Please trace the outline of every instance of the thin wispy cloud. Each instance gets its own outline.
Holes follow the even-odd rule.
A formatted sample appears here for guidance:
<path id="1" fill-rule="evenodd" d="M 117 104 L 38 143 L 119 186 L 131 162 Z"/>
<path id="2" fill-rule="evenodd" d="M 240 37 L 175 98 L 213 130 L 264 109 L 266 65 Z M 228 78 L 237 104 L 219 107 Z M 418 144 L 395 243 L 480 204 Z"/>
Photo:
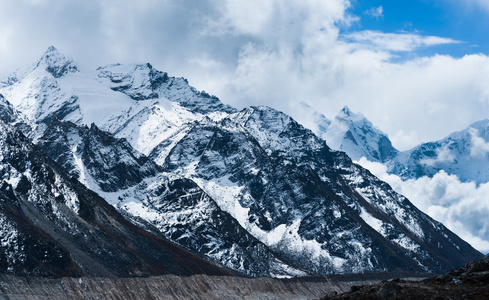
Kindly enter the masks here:
<path id="1" fill-rule="evenodd" d="M 343 37 L 351 42 L 355 42 L 375 49 L 379 49 L 389 51 L 412 51 L 422 47 L 426 47 L 440 45 L 455 44 L 461 42 L 452 39 L 433 36 L 426 36 L 410 33 L 385 33 L 378 31 L 365 30 L 346 35 Z"/>
<path id="2" fill-rule="evenodd" d="M 383 12 L 384 14 L 383 7 L 381 6 L 377 7 L 373 7 L 369 9 L 364 12 L 367 16 L 369 16 L 373 18 L 380 19 L 384 17 L 384 16 Z"/>

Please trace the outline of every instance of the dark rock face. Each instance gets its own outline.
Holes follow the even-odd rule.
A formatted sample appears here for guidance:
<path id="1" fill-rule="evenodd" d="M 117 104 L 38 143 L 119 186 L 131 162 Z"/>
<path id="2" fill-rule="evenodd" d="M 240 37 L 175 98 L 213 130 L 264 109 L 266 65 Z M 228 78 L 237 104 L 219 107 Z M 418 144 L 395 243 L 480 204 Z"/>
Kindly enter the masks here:
<path id="1" fill-rule="evenodd" d="M 395 282 L 391 281 L 384 283 L 380 288 L 377 293 L 377 297 L 382 299 L 395 296 L 399 294 L 401 289 L 401 286 Z"/>
<path id="2" fill-rule="evenodd" d="M 288 275 L 280 272 L 275 265 L 287 264 L 279 261 L 276 255 L 266 246 L 247 232 L 229 213 L 225 212 L 192 180 L 181 178 L 173 178 L 169 176 L 146 190 L 147 205 L 153 211 L 159 214 L 160 218 L 150 222 L 162 235 L 195 253 L 200 254 L 219 264 L 249 276 L 257 277 L 277 275 Z"/>
<path id="3" fill-rule="evenodd" d="M 169 273 L 187 275 L 198 273 L 213 274 L 230 274 L 217 267 L 165 240 L 150 234 L 127 221 L 100 197 L 66 174 L 62 168 L 42 154 L 24 135 L 4 122 L 0 120 L 0 143 L 1 165 L 0 176 L 4 180 L 0 192 L 1 221 L 3 230 L 0 237 L 0 272 L 17 275 L 55 276 L 98 276 L 115 277 L 156 275 Z"/>
<path id="4" fill-rule="evenodd" d="M 42 151 L 59 164 L 71 175 L 83 181 L 89 176 L 97 182 L 97 187 L 106 192 L 112 192 L 125 189 L 141 182 L 144 178 L 153 177 L 160 171 L 159 166 L 133 149 L 125 140 L 116 139 L 107 133 L 102 131 L 94 124 L 90 127 L 76 125 L 70 122 L 62 122 L 55 117 L 47 126 L 43 133 L 37 139 L 37 145 Z M 84 169 L 80 170 L 82 164 Z"/>
<path id="5" fill-rule="evenodd" d="M 37 146 L 47 155 L 58 163 L 72 176 L 76 177 L 92 189 L 115 194 L 118 199 L 117 206 L 121 212 L 125 212 L 127 192 L 129 188 L 135 189 L 135 198 L 141 200 L 143 210 L 159 216 L 153 219 L 143 219 L 136 213 L 124 215 L 134 223 L 156 234 L 171 240 L 191 251 L 199 254 L 219 264 L 249 276 L 271 276 L 271 274 L 282 274 L 273 264 L 282 264 L 268 248 L 242 228 L 240 224 L 226 212 L 222 211 L 216 203 L 192 180 L 161 173 L 161 168 L 145 156 L 134 150 L 125 140 L 114 138 L 109 134 L 100 130 L 93 124 L 90 128 L 58 120 L 54 118 L 45 127 L 36 139 Z"/>

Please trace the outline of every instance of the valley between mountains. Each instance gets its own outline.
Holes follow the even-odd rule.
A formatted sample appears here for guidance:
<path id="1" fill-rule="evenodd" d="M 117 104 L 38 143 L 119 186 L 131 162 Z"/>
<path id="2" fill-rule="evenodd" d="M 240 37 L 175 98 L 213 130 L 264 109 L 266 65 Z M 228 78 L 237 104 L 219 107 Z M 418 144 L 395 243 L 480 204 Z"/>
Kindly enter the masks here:
<path id="1" fill-rule="evenodd" d="M 444 226 L 415 207 L 411 202 L 350 158 L 352 154 L 330 149 L 329 139 L 307 129 L 288 115 L 269 107 L 249 107 L 239 110 L 223 103 L 216 97 L 195 89 L 183 78 L 176 78 L 147 64 L 109 65 L 85 73 L 55 48 L 51 46 L 38 61 L 17 71 L 0 83 L 0 174 L 1 178 L 0 201 L 0 273 L 11 275 L 58 277 L 128 277 L 170 274 L 187 275 L 197 274 L 284 278 L 333 274 L 376 272 L 420 272 L 443 273 L 484 256 Z M 366 154 L 383 162 L 400 154 L 381 136 L 376 151 Z M 404 176 L 418 176 L 418 168 L 409 169 L 411 162 L 403 157 L 391 167 Z"/>

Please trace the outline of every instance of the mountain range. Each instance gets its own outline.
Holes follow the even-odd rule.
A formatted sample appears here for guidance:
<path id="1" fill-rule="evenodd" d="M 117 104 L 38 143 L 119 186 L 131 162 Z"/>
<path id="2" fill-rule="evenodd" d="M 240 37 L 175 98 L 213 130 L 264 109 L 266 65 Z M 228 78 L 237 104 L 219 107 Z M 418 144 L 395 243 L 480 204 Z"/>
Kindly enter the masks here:
<path id="1" fill-rule="evenodd" d="M 326 140 L 333 149 L 344 151 L 353 159 L 357 161 L 364 156 L 368 161 L 384 163 L 387 167 L 387 172 L 400 176 L 403 180 L 419 178 L 425 176 L 432 177 L 442 170 L 449 174 L 456 175 L 461 181 L 466 182 L 472 181 L 478 184 L 489 182 L 489 171 L 487 167 L 489 160 L 489 120 L 485 119 L 474 123 L 464 130 L 453 133 L 438 141 L 423 143 L 409 150 L 399 151 L 394 147 L 386 134 L 376 127 L 360 113 L 355 113 L 345 106 L 332 121 L 328 119 L 305 103 L 303 103 L 303 108 L 313 115 L 315 125 L 314 130 L 316 134 Z"/>
<path id="2" fill-rule="evenodd" d="M 66 267 L 51 274 L 137 275 L 174 271 L 176 274 L 194 273 L 218 274 L 233 272 L 250 276 L 290 277 L 316 274 L 409 270 L 419 272 L 444 272 L 481 257 L 481 254 L 446 228 L 416 208 L 405 197 L 394 192 L 388 185 L 360 166 L 353 163 L 348 153 L 332 150 L 329 145 L 340 150 L 356 149 L 350 156 L 366 155 L 383 162 L 403 155 L 393 147 L 385 134 L 375 129 L 369 121 L 356 116 L 346 107 L 334 121 L 324 123 L 323 129 L 336 126 L 345 132 L 342 138 L 338 133 L 336 139 L 314 134 L 289 116 L 269 107 L 248 107 L 238 111 L 217 98 L 188 85 L 187 79 L 171 77 L 148 64 L 110 65 L 85 73 L 55 48 L 50 47 L 38 62 L 19 70 L 0 83 L 2 134 L 2 184 L 5 188 L 5 203 L 20 203 L 20 208 L 9 208 L 7 205 L 1 213 L 13 229 L 1 231 L 4 272 L 47 274 L 19 262 L 23 253 L 15 249 L 33 247 L 37 242 L 25 238 L 21 242 L 12 236 L 27 236 L 29 230 L 39 232 L 39 236 L 46 236 L 52 248 L 66 251 L 48 257 L 60 257 Z M 13 221 L 20 211 L 32 228 L 26 231 L 14 231 L 22 226 Z M 87 263 L 76 256 L 82 248 Z M 83 266 L 102 271 L 67 271 L 83 269 Z M 106 270 L 109 264 L 125 271 Z M 42 265 L 59 265 L 51 260 Z M 396 168 L 408 167 L 407 163 L 396 165 Z M 67 240 L 56 237 L 61 231 Z M 141 235 L 148 240 L 135 241 Z M 113 241 L 127 244 L 116 246 Z M 220 267 L 204 261 L 205 258 Z M 100 236 L 91 233 L 101 231 Z"/>

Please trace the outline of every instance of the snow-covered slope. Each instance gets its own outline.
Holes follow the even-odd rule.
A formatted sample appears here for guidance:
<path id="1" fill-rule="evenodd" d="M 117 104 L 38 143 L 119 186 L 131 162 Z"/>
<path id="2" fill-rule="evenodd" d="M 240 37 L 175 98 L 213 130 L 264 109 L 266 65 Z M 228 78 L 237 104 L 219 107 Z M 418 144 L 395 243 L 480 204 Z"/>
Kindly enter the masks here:
<path id="1" fill-rule="evenodd" d="M 225 271 L 205 261 L 201 258 L 163 239 L 150 234 L 127 221 L 106 202 L 69 175 L 52 160 L 47 157 L 18 130 L 0 119 L 0 223 L 2 227 L 0 231 L 0 272 L 18 275 L 43 276 L 80 276 L 117 277 L 156 275 L 172 273 L 186 275 L 199 273 L 210 274 L 230 274 Z"/>
<path id="2" fill-rule="evenodd" d="M 54 113 L 58 119 L 72 122 L 79 125 L 90 125 L 94 123 L 103 129 L 128 140 L 134 148 L 145 154 L 149 154 L 154 147 L 175 133 L 182 124 L 200 119 L 204 116 L 219 118 L 228 113 L 235 112 L 234 108 L 224 104 L 216 97 L 196 90 L 183 78 L 168 77 L 167 73 L 156 70 L 149 64 L 109 65 L 90 72 L 79 72 L 72 60 L 67 58 L 53 47 L 50 47 L 38 62 L 15 73 L 0 83 L 0 93 L 30 120 L 34 123 L 48 122 Z"/>
<path id="3" fill-rule="evenodd" d="M 441 272 L 480 257 L 479 253 L 448 230 L 419 211 L 406 199 L 362 168 L 354 164 L 346 154 L 331 150 L 324 141 L 286 115 L 267 107 L 251 107 L 238 112 L 214 97 L 190 87 L 185 79 L 170 77 L 148 65 L 111 65 L 86 73 L 67 68 L 69 72 L 51 72 L 52 68 L 40 64 L 4 82 L 0 89 L 7 99 L 13 97 L 14 107 L 25 113 L 34 128 L 29 134 L 43 151 L 65 168 L 71 175 L 105 198 L 134 223 L 168 238 L 193 251 L 206 256 L 232 269 L 254 276 L 277 276 L 395 270 L 432 271 Z M 393 154 L 390 144 L 382 141 L 383 134 L 372 127 L 371 123 L 345 109 L 335 121 L 330 123 L 323 119 L 325 126 L 343 122 L 352 137 L 341 141 L 348 147 L 365 147 L 368 154 L 381 160 Z M 73 64 L 51 48 L 46 53 L 58 59 L 40 59 L 50 65 L 52 60 L 63 66 Z M 373 144 L 368 140 L 372 137 L 378 138 Z"/>
<path id="4" fill-rule="evenodd" d="M 184 78 L 169 77 L 166 73 L 155 70 L 150 64 L 140 65 L 117 65 L 99 68 L 99 77 L 104 79 L 104 83 L 113 90 L 120 92 L 138 101 L 129 108 L 122 111 L 101 124 L 101 128 L 110 132 L 118 137 L 125 138 L 139 151 L 147 155 L 158 145 L 176 134 L 185 123 L 201 119 L 205 116 L 217 119 L 236 110 L 222 103 L 219 99 L 204 92 L 200 92 L 191 87 Z"/>
<path id="5" fill-rule="evenodd" d="M 54 114 L 61 119 L 88 125 L 93 122 L 100 123 L 111 115 L 131 106 L 133 101 L 127 96 L 113 92 L 109 87 L 100 83 L 100 79 L 96 77 L 96 72 L 84 73 L 79 72 L 72 60 L 67 58 L 53 47 L 50 47 L 38 62 L 13 74 L 0 85 L 0 91 L 13 105 L 33 122 L 41 122 L 49 118 Z"/>

